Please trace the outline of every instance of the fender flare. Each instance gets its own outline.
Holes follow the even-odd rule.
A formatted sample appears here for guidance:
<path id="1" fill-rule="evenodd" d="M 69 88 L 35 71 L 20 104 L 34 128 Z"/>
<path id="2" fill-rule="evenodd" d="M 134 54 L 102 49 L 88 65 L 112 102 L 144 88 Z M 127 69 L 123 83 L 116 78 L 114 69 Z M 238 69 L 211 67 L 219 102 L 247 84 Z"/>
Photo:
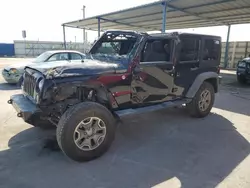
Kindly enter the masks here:
<path id="1" fill-rule="evenodd" d="M 198 90 L 199 90 L 200 87 L 205 80 L 213 78 L 217 79 L 217 83 L 216 81 L 217 86 L 215 87 L 218 87 L 219 83 L 219 75 L 217 73 L 213 72 L 204 72 L 206 73 L 202 73 L 197 76 L 195 80 L 191 86 L 188 90 L 188 92 L 187 92 L 185 97 L 189 98 L 193 98 Z"/>

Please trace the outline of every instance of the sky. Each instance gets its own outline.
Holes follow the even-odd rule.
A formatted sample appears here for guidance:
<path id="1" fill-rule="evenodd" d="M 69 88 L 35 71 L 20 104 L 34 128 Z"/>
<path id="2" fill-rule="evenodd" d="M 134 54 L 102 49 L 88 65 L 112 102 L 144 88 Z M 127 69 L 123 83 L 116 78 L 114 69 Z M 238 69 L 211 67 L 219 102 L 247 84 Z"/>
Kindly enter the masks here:
<path id="1" fill-rule="evenodd" d="M 10 43 L 14 40 L 22 40 L 22 30 L 26 30 L 27 34 L 26 40 L 55 41 L 63 41 L 62 23 L 80 19 L 82 18 L 82 6 L 86 5 L 86 17 L 88 17 L 119 10 L 139 5 L 156 1 L 157 0 L 69 0 L 60 1 L 58 0 L 2 0 L 0 7 L 0 21 L 1 25 L 0 32 L 0 42 Z M 250 37 L 249 33 L 250 29 L 250 24 L 246 24 L 244 25 L 232 25 L 231 30 L 230 41 L 250 41 Z M 194 29 L 178 30 L 179 31 L 184 31 L 197 33 L 217 35 L 221 36 L 223 41 L 226 41 L 227 27 L 225 26 L 218 26 L 220 27 L 198 28 Z M 82 42 L 83 39 L 82 34 L 82 29 L 66 28 L 66 40 L 74 42 Z M 92 42 L 97 38 L 97 32 L 90 31 L 88 34 L 88 40 Z"/>

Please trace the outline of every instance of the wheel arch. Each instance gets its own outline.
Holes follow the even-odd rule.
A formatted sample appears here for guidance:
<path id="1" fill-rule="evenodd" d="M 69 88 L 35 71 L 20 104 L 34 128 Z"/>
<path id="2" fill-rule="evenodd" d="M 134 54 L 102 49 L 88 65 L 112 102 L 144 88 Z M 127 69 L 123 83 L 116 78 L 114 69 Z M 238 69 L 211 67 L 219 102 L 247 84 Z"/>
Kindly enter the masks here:
<path id="1" fill-rule="evenodd" d="M 218 79 L 219 75 L 217 73 L 213 72 L 204 72 L 206 73 L 202 73 L 197 76 L 195 80 L 191 86 L 188 90 L 188 92 L 187 92 L 185 97 L 189 98 L 193 98 L 194 97 L 196 93 L 199 89 L 203 82 L 207 82 L 211 84 L 213 87 L 216 94 L 218 91 L 219 81 L 219 77 Z"/>

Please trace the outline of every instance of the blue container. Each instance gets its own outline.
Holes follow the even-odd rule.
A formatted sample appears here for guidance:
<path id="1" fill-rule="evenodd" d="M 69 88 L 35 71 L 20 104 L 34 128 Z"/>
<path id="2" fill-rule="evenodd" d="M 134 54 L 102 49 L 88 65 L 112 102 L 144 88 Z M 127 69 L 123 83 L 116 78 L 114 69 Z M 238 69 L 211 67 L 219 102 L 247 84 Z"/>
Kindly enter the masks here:
<path id="1" fill-rule="evenodd" d="M 10 57 L 15 55 L 14 44 L 0 43 L 0 57 L 10 56 L 8 57 Z"/>

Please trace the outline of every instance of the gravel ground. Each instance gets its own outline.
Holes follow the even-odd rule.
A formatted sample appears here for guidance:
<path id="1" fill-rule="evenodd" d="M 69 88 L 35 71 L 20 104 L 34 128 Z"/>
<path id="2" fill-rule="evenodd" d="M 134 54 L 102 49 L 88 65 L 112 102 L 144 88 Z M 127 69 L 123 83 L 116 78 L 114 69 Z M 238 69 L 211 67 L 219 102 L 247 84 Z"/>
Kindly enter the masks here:
<path id="1" fill-rule="evenodd" d="M 7 104 L 10 95 L 20 92 L 18 88 L 4 83 L 0 76 L 0 90 L 1 94 L 0 103 L 1 107 L 0 116 L 0 188 L 50 188 L 54 187 L 67 188 L 72 187 L 125 188 L 139 187 L 204 188 L 216 187 L 225 188 L 250 188 L 250 143 L 250 107 L 250 86 L 239 86 L 235 81 L 235 75 L 231 72 L 223 72 L 223 84 L 220 91 L 216 96 L 216 101 L 211 114 L 203 119 L 194 119 L 189 117 L 183 109 L 168 109 L 146 114 L 138 115 L 123 119 L 123 123 L 118 126 L 116 138 L 111 148 L 102 158 L 86 163 L 80 163 L 74 162 L 65 157 L 61 152 L 46 145 L 47 141 L 54 136 L 54 131 L 43 131 L 24 123 L 16 114 L 12 106 Z"/>

